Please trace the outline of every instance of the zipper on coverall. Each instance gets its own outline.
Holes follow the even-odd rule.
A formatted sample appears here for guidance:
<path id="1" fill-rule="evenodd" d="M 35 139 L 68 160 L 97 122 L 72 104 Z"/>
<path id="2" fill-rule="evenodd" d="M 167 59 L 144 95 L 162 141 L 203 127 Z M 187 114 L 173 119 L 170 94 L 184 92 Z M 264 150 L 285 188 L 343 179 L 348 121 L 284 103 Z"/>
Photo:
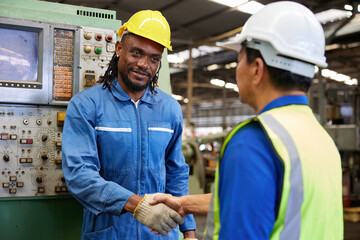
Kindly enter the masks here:
<path id="1" fill-rule="evenodd" d="M 138 150 L 137 155 L 138 164 L 137 181 L 137 195 L 140 195 L 140 191 L 141 167 L 141 148 L 142 150 L 141 141 L 141 126 L 139 110 L 139 106 L 140 100 L 136 103 L 132 100 L 131 100 L 133 103 L 136 109 L 137 121 L 137 125 L 138 129 L 137 134 Z M 141 238 L 140 229 L 140 224 L 139 222 L 137 223 L 138 229 L 138 240 L 142 239 Z"/>

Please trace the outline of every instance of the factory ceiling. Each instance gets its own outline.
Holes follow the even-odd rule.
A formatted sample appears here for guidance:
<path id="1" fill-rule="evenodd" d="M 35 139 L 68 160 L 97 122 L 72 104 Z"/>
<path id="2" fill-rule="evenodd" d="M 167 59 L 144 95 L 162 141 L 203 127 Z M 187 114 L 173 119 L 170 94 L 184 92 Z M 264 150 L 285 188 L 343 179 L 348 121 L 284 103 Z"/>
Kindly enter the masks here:
<path id="1" fill-rule="evenodd" d="M 117 11 L 117 18 L 125 22 L 132 14 L 140 10 L 149 9 L 161 11 L 171 25 L 173 51 L 168 54 L 180 54 L 191 47 L 196 48 L 197 57 L 193 61 L 193 98 L 194 104 L 204 101 L 212 101 L 223 99 L 225 95 L 228 100 L 238 98 L 237 92 L 231 89 L 224 90 L 220 87 L 209 83 L 212 78 L 221 79 L 229 83 L 235 83 L 235 65 L 237 53 L 222 49 L 207 53 L 208 48 L 214 46 L 216 42 L 232 36 L 239 31 L 251 14 L 239 11 L 235 8 L 228 7 L 209 0 L 90 0 L 46 0 L 53 2 L 112 10 Z M 348 76 L 352 79 L 357 79 L 360 83 L 360 20 L 359 7 L 360 1 L 322 0 L 303 0 L 296 1 L 308 7 L 315 13 L 320 13 L 326 10 L 335 9 L 344 11 L 344 5 L 352 6 L 347 13 L 353 12 L 341 20 L 334 19 L 329 22 L 323 23 L 327 42 L 326 53 L 328 69 Z M 171 63 L 171 83 L 173 93 L 187 98 L 187 60 L 181 63 Z M 257 0 L 261 5 L 276 1 L 264 0 Z M 356 84 L 352 86 L 339 83 L 346 87 L 357 88 Z M 184 101 L 179 101 L 182 105 Z"/>

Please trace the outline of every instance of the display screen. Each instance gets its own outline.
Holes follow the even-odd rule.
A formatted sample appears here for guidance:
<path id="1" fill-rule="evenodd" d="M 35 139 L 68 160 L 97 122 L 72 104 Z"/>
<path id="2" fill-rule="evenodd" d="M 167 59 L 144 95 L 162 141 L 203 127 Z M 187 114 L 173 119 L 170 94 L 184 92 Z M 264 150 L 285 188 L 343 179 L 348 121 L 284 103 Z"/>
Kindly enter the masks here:
<path id="1" fill-rule="evenodd" d="M 37 32 L 31 32 L 19 30 L 0 28 L 0 80 L 9 81 L 15 81 L 38 82 L 38 60 L 39 36 Z"/>

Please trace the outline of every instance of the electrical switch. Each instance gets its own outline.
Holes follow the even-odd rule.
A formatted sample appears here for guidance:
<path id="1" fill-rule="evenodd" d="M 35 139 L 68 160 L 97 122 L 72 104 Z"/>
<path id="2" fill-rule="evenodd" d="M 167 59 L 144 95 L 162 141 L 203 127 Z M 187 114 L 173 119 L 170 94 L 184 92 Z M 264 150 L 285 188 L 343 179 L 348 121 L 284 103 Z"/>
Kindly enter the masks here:
<path id="1" fill-rule="evenodd" d="M 95 71 L 91 70 L 87 70 L 84 72 L 83 79 L 84 77 L 83 81 L 84 87 L 90 87 L 94 85 L 95 85 L 95 80 L 96 76 Z"/>
<path id="2" fill-rule="evenodd" d="M 45 193 L 45 187 L 38 187 L 38 193 Z"/>
<path id="3" fill-rule="evenodd" d="M 66 113 L 64 112 L 57 112 L 57 126 L 59 127 L 63 127 Z"/>
<path id="4" fill-rule="evenodd" d="M 8 133 L 2 133 L 1 136 L 1 140 L 8 140 L 9 136 Z"/>
<path id="5" fill-rule="evenodd" d="M 15 176 L 11 176 L 9 177 L 10 181 L 17 181 L 17 177 Z"/>
<path id="6" fill-rule="evenodd" d="M 10 159 L 9 155 L 5 154 L 3 157 L 3 160 L 6 162 L 8 162 Z"/>
<path id="7" fill-rule="evenodd" d="M 96 35 L 95 33 L 95 38 L 98 42 L 99 41 L 102 39 L 102 34 L 98 33 Z"/>
<path id="8" fill-rule="evenodd" d="M 90 40 L 92 38 L 92 34 L 90 32 L 86 32 L 85 34 L 84 32 L 84 37 L 86 40 Z"/>
<path id="9" fill-rule="evenodd" d="M 42 181 L 42 177 L 38 177 L 35 179 L 37 183 L 42 183 L 43 179 Z"/>
<path id="10" fill-rule="evenodd" d="M 62 164 L 62 159 L 55 159 L 55 164 L 60 165 Z"/>
<path id="11" fill-rule="evenodd" d="M 49 157 L 48 157 L 46 153 L 42 153 L 44 154 L 41 154 L 40 158 L 44 161 L 47 161 Z"/>
<path id="12" fill-rule="evenodd" d="M 94 51 L 96 54 L 100 54 L 102 52 L 102 48 L 100 47 L 96 47 L 95 46 Z"/>
<path id="13" fill-rule="evenodd" d="M 41 138 L 43 142 L 47 141 L 48 137 L 49 136 L 45 134 L 44 135 L 43 134 Z"/>
<path id="14" fill-rule="evenodd" d="M 113 38 L 111 35 L 106 35 L 105 39 L 107 42 L 111 42 Z"/>
<path id="15" fill-rule="evenodd" d="M 91 51 L 91 46 L 87 45 L 85 45 L 84 48 L 84 52 L 86 53 L 90 53 Z"/>
<path id="16" fill-rule="evenodd" d="M 16 188 L 9 188 L 9 193 L 12 194 L 16 194 L 17 190 Z"/>

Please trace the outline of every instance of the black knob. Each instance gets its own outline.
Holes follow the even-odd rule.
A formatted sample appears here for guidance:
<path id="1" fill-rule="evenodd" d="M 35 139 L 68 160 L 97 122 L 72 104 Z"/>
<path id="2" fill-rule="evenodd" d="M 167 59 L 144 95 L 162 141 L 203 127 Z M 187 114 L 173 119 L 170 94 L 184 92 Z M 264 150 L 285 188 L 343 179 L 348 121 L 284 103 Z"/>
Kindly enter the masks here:
<path id="1" fill-rule="evenodd" d="M 7 162 L 11 159 L 10 158 L 8 155 L 4 155 L 3 158 L 4 161 Z"/>
<path id="2" fill-rule="evenodd" d="M 46 154 L 42 154 L 44 155 L 41 155 L 41 159 L 44 161 L 48 160 L 48 156 Z"/>
<path id="3" fill-rule="evenodd" d="M 37 183 L 42 183 L 43 179 L 42 181 L 42 177 L 37 177 L 36 180 Z"/>
<path id="4" fill-rule="evenodd" d="M 47 141 L 48 137 L 47 135 L 42 135 L 42 141 L 45 141 L 43 142 Z"/>

